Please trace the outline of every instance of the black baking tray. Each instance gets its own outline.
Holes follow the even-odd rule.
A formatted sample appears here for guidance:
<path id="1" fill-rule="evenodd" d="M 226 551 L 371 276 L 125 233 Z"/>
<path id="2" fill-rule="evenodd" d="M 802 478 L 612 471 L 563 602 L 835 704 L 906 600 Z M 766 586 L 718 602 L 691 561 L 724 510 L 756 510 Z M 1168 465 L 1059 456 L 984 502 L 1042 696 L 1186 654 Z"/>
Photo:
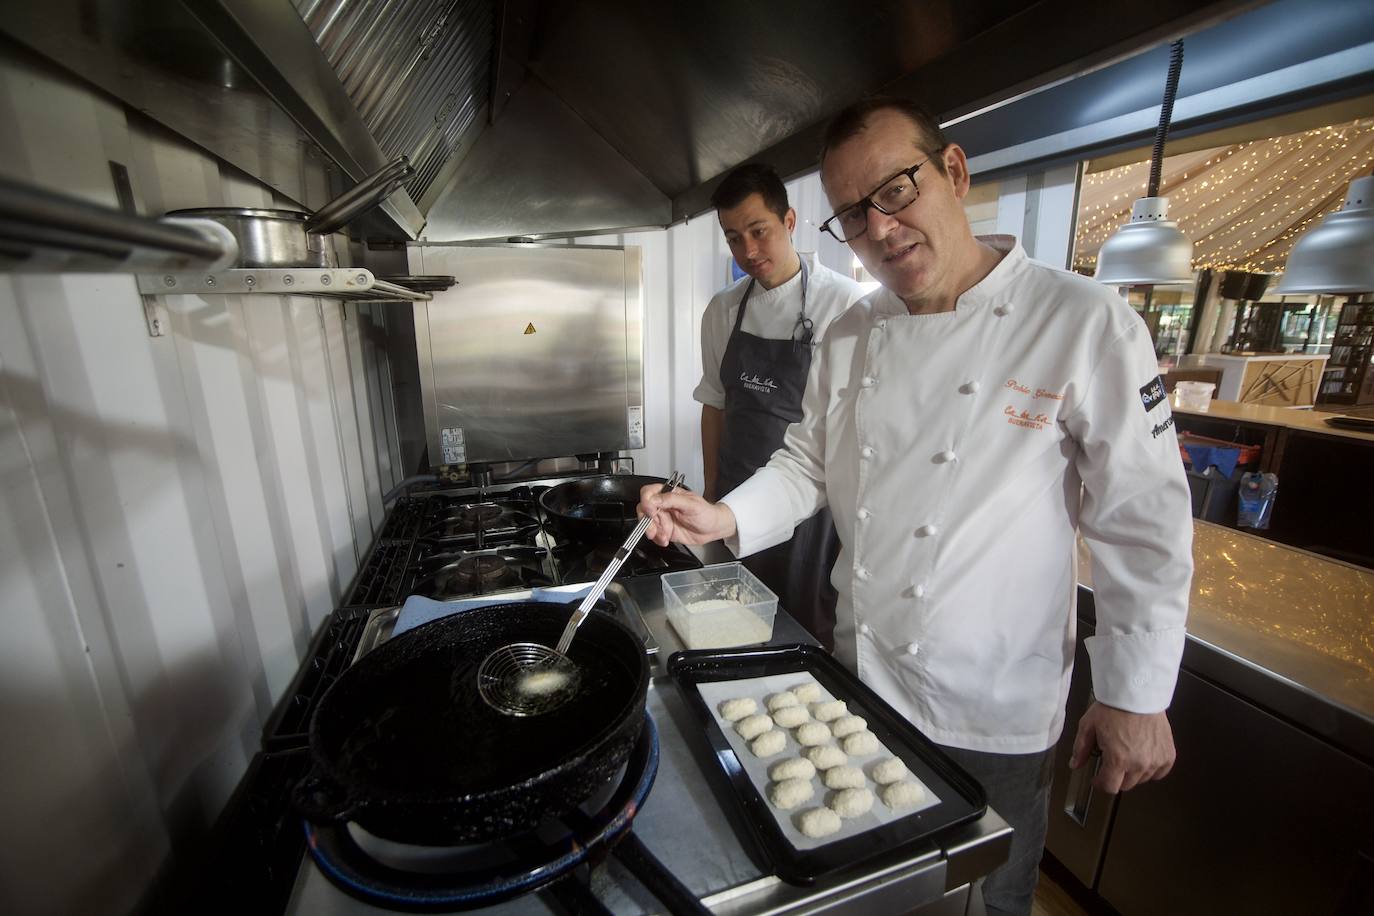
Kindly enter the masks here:
<path id="1" fill-rule="evenodd" d="M 987 810 L 985 789 L 906 719 L 824 650 L 807 644 L 742 650 L 706 650 L 677 652 L 669 659 L 668 670 L 681 695 L 702 724 L 714 764 L 723 771 L 752 834 L 779 877 L 791 884 L 808 885 L 824 874 L 842 870 L 900 847 L 916 844 L 951 827 L 978 819 Z M 696 685 L 702 683 L 796 673 L 809 673 L 837 698 L 844 699 L 852 712 L 864 717 L 874 735 L 941 799 L 940 803 L 890 823 L 808 850 L 797 849 L 789 842 L 777 824 L 768 802 L 745 770 Z"/>

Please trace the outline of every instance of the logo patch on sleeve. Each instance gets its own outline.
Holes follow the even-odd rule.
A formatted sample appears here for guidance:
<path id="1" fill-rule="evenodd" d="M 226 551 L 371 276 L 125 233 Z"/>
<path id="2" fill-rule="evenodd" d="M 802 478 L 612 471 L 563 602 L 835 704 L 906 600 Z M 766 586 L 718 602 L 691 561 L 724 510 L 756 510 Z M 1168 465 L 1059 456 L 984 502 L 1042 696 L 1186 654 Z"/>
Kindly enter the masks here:
<path id="1" fill-rule="evenodd" d="M 1166 398 L 1166 393 L 1162 377 L 1156 376 L 1154 379 L 1139 389 L 1144 410 L 1148 412 L 1156 406 Z"/>

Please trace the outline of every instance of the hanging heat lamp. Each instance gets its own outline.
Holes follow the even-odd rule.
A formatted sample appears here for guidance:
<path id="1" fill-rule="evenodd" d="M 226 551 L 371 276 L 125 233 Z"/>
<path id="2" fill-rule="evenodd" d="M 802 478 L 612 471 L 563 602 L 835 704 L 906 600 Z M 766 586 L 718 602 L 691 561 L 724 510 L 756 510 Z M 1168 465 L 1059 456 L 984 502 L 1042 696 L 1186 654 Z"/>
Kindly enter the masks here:
<path id="1" fill-rule="evenodd" d="M 1364 176 L 1351 181 L 1342 209 L 1325 216 L 1319 225 L 1298 239 L 1291 251 L 1282 278 L 1276 292 L 1282 295 L 1307 293 L 1348 294 L 1374 291 L 1374 176 Z"/>
<path id="2" fill-rule="evenodd" d="M 1102 245 L 1098 255 L 1095 279 L 1109 286 L 1129 286 L 1186 283 L 1192 281 L 1192 243 L 1167 216 L 1169 198 L 1158 196 L 1164 150 L 1182 63 L 1183 40 L 1173 42 L 1158 129 L 1153 149 L 1147 195 L 1135 202 L 1130 220 Z"/>

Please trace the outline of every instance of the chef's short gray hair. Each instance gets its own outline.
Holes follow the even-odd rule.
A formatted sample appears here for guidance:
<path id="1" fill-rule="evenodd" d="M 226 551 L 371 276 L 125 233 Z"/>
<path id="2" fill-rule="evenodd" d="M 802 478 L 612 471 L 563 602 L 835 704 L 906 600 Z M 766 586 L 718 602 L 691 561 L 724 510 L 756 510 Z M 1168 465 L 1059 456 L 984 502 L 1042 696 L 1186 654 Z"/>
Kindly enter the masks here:
<path id="1" fill-rule="evenodd" d="M 833 117 L 825 130 L 820 159 L 822 167 L 827 155 L 836 147 L 858 136 L 867 128 L 869 120 L 874 114 L 884 111 L 893 111 L 907 118 L 916 130 L 918 138 L 917 146 L 930 154 L 933 167 L 942 174 L 946 174 L 946 165 L 938 154 L 950 144 L 942 131 L 939 122 L 924 106 L 910 99 L 887 96 L 872 96 L 848 106 Z"/>

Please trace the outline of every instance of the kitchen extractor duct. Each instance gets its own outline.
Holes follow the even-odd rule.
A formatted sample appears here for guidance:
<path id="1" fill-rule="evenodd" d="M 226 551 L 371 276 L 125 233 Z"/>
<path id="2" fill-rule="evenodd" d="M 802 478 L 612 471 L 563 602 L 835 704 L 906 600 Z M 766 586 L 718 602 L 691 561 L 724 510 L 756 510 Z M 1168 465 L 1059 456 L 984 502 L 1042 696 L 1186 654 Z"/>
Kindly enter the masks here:
<path id="1" fill-rule="evenodd" d="M 499 119 L 488 128 L 456 169 L 428 214 L 426 238 L 449 241 L 571 234 L 580 232 L 666 225 L 670 220 L 670 199 L 536 79 L 529 79 L 515 94 Z"/>
<path id="2" fill-rule="evenodd" d="M 495 28 L 495 0 L 293 0 L 296 7 L 378 145 L 391 158 L 406 154 L 417 172 L 406 188 L 413 200 L 421 200 L 452 154 L 472 141 L 486 123 Z"/>
<path id="3" fill-rule="evenodd" d="M 49 0 L 10 5 L 0 30 L 308 207 L 317 206 L 396 155 L 408 155 L 418 171 L 407 190 L 423 212 L 441 198 L 472 191 L 471 178 L 495 174 L 463 163 L 505 119 L 535 106 L 556 120 L 541 126 L 518 123 L 487 145 L 509 151 L 512 135 L 532 144 L 565 142 L 569 118 L 615 153 L 584 173 L 581 186 L 556 185 L 528 166 L 546 167 L 543 155 L 516 159 L 496 175 L 502 188 L 476 188 L 512 211 L 541 208 L 559 218 L 481 234 L 571 235 L 644 224 L 644 181 L 671 204 L 665 223 L 706 211 L 713 187 L 729 169 L 756 158 L 791 176 L 815 167 L 823 125 L 841 107 L 871 92 L 918 98 L 945 119 L 972 116 L 1258 5 L 1260 0 L 1158 0 L 1149 4 L 1104 5 L 1096 0 L 875 0 L 861 4 L 554 2 L 550 0 L 120 0 Z M 394 226 L 359 230 L 358 236 L 394 238 L 394 229 L 438 239 L 407 200 L 383 207 Z"/>

